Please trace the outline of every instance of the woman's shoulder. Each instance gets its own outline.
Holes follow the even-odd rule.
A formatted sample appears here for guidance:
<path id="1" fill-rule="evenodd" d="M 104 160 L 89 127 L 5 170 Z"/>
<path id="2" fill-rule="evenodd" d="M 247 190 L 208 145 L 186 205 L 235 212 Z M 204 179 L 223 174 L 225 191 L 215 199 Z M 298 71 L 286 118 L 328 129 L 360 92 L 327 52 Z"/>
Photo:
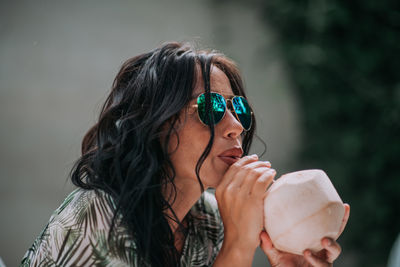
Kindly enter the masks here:
<path id="1" fill-rule="evenodd" d="M 55 211 L 45 227 L 30 249 L 26 253 L 22 262 L 22 266 L 29 266 L 35 263 L 45 263 L 59 265 L 63 265 L 67 262 L 73 265 L 84 265 L 97 263 L 107 261 L 119 262 L 123 255 L 133 247 L 133 242 L 123 227 L 117 224 L 117 233 L 113 239 L 124 240 L 124 244 L 130 247 L 120 247 L 111 253 L 109 247 L 109 232 L 114 214 L 115 206 L 113 199 L 109 194 L 99 190 L 87 190 L 78 188 L 69 194 L 62 203 Z"/>
<path id="2" fill-rule="evenodd" d="M 80 188 L 77 188 L 70 193 L 53 213 L 48 223 L 47 227 L 55 227 L 58 229 L 70 229 L 81 230 L 86 234 L 90 234 L 93 230 L 108 229 L 111 224 L 111 221 L 113 217 L 115 208 L 115 204 L 111 196 L 103 191 L 99 190 L 88 190 Z"/>

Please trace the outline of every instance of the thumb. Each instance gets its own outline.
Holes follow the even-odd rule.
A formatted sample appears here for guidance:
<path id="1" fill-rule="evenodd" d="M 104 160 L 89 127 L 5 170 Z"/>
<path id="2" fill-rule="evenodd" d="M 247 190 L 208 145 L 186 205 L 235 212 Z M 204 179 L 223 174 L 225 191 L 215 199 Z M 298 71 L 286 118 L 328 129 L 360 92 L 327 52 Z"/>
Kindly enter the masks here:
<path id="1" fill-rule="evenodd" d="M 269 260 L 271 265 L 273 266 L 279 263 L 279 258 L 280 252 L 274 247 L 270 238 L 267 232 L 266 231 L 262 231 L 260 235 L 261 242 L 260 246 L 261 248 L 267 256 Z"/>

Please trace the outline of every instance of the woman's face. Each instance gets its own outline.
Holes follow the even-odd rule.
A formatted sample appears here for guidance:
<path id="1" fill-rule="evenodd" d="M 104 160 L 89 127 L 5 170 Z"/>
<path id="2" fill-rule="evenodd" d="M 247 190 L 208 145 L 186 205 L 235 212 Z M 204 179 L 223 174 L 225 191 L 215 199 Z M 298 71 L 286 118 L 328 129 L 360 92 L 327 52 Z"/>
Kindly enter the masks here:
<path id="1" fill-rule="evenodd" d="M 169 151 L 177 150 L 170 155 L 171 160 L 176 172 L 176 181 L 187 183 L 194 183 L 198 186 L 195 170 L 196 165 L 201 155 L 205 149 L 210 139 L 210 132 L 209 127 L 203 124 L 198 117 L 197 110 L 189 108 L 181 111 L 180 118 L 181 124 L 177 126 L 177 131 L 179 138 L 179 146 L 176 148 L 177 144 L 176 136 L 172 135 L 169 145 Z M 230 157 L 234 153 L 237 157 L 241 157 L 242 151 L 242 140 L 241 135 L 243 128 L 241 124 L 235 117 L 228 108 L 224 117 L 215 127 L 215 131 L 214 142 L 211 150 L 200 169 L 200 177 L 205 188 L 212 187 L 216 187 L 229 167 L 235 160 Z M 210 79 L 210 87 L 212 92 L 216 92 L 222 94 L 226 99 L 233 94 L 229 80 L 223 71 L 214 66 L 211 68 Z M 197 103 L 197 96 L 205 92 L 202 75 L 197 75 L 196 85 L 189 106 Z M 222 152 L 225 156 L 229 157 L 221 157 Z M 227 153 L 231 148 L 233 150 Z"/>

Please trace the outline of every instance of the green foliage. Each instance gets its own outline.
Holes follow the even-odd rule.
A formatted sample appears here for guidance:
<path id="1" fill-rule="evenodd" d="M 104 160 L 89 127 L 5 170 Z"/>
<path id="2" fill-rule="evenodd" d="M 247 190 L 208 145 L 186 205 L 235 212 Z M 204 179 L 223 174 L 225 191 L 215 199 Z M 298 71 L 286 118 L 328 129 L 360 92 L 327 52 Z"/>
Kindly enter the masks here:
<path id="1" fill-rule="evenodd" d="M 344 247 L 356 251 L 360 256 L 360 265 L 365 266 L 380 266 L 386 263 L 390 249 L 400 229 L 400 159 L 400 81 L 399 77 L 400 63 L 400 1 L 378 1 L 295 1 L 269 0 L 258 3 L 263 6 L 265 22 L 273 26 L 279 35 L 282 54 L 286 60 L 302 106 L 304 133 L 303 148 L 299 156 L 301 168 L 322 168 L 326 171 L 341 194 L 344 201 L 351 204 L 351 217 L 341 242 Z"/>
<path id="2" fill-rule="evenodd" d="M 382 266 L 386 263 L 390 249 L 400 230 L 400 159 L 400 81 L 399 77 L 400 63 L 400 1 L 346 1 L 342 0 L 322 1 L 254 0 L 250 3 L 259 5 L 266 23 L 278 33 L 281 52 L 285 59 L 302 108 L 304 134 L 303 147 L 299 157 L 299 168 L 320 168 L 326 171 L 341 195 L 343 200 L 351 204 L 351 216 L 345 233 L 339 241 L 346 251 L 351 250 L 359 256 L 358 263 L 362 266 Z"/>

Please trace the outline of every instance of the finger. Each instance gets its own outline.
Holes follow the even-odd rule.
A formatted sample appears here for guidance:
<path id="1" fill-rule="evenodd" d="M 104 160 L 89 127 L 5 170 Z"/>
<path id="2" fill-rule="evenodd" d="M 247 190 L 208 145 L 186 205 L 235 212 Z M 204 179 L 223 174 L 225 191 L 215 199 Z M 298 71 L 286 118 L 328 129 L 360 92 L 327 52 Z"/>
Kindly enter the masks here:
<path id="1" fill-rule="evenodd" d="M 240 169 L 236 174 L 235 178 L 232 179 L 231 184 L 233 184 L 236 186 L 241 186 L 242 183 L 245 177 L 248 176 L 249 172 L 251 172 L 255 169 L 262 167 L 266 168 L 270 168 L 271 166 L 271 164 L 267 161 L 253 161 L 255 162 L 251 162 L 241 167 Z"/>
<path id="2" fill-rule="evenodd" d="M 234 191 L 237 191 L 237 188 L 241 187 L 241 186 L 243 182 L 246 177 L 246 174 L 250 171 L 248 170 L 253 170 L 253 169 L 262 167 L 266 168 L 270 168 L 271 164 L 267 161 L 255 161 L 257 162 L 252 162 L 242 167 L 240 171 L 235 176 L 231 181 L 231 183 L 227 185 L 227 189 L 230 188 Z"/>
<path id="3" fill-rule="evenodd" d="M 256 168 L 249 171 L 246 177 L 245 177 L 241 187 L 240 193 L 244 195 L 249 195 L 257 179 L 265 173 L 272 169 L 265 167 L 258 167 L 260 168 Z"/>
<path id="4" fill-rule="evenodd" d="M 229 184 L 230 184 L 234 176 L 242 167 L 243 166 L 251 162 L 257 161 L 259 157 L 255 154 L 250 156 L 246 156 L 240 159 L 236 162 L 230 166 L 226 173 L 225 172 L 224 178 L 217 187 L 216 190 L 216 194 L 219 195 L 219 192 L 223 192 L 228 185 Z"/>
<path id="5" fill-rule="evenodd" d="M 261 243 L 260 246 L 262 249 L 269 250 L 273 248 L 273 244 L 271 239 L 270 238 L 268 234 L 264 229 L 260 234 Z"/>
<path id="6" fill-rule="evenodd" d="M 267 161 L 253 161 L 255 162 L 250 162 L 240 167 L 235 174 L 243 176 L 247 176 L 249 172 L 250 172 L 255 169 L 262 167 L 266 168 L 270 168 L 271 166 L 271 164 Z"/>
<path id="7" fill-rule="evenodd" d="M 239 172 L 232 176 L 234 176 L 231 181 L 227 186 L 227 188 L 233 187 L 239 189 L 243 182 L 246 176 L 245 175 L 241 175 L 240 172 Z"/>
<path id="8" fill-rule="evenodd" d="M 333 261 L 337 259 L 341 252 L 341 247 L 338 243 L 333 240 L 329 238 L 323 238 L 321 242 L 321 243 L 324 249 L 325 247 L 326 253 L 327 261 L 331 263 L 333 263 Z"/>
<path id="9" fill-rule="evenodd" d="M 272 182 L 276 174 L 276 171 L 273 169 L 269 169 L 269 170 L 263 173 L 255 182 L 253 186 L 250 194 L 257 196 L 263 195 L 266 191 L 268 187 Z"/>
<path id="10" fill-rule="evenodd" d="M 274 247 L 270 238 L 267 232 L 266 231 L 262 231 L 260 235 L 261 242 L 260 246 L 261 248 L 267 256 L 269 260 L 271 265 L 273 266 L 277 265 L 279 260 L 279 256 L 280 252 Z"/>
<path id="11" fill-rule="evenodd" d="M 337 237 L 339 237 L 344 230 L 349 218 L 350 212 L 350 205 L 346 203 L 347 204 L 344 204 L 345 211 L 344 216 L 342 220 L 342 223 L 340 228 L 339 233 Z"/>
<path id="12" fill-rule="evenodd" d="M 332 266 L 331 264 L 325 261 L 324 261 L 313 254 L 312 254 L 310 250 L 305 250 L 303 253 L 305 260 L 309 263 L 314 267 L 327 267 Z"/>
<path id="13" fill-rule="evenodd" d="M 245 165 L 247 169 L 248 168 L 253 168 L 262 167 L 266 167 L 270 168 L 271 167 L 271 163 L 268 161 L 255 161 L 257 162 L 252 162 Z"/>

